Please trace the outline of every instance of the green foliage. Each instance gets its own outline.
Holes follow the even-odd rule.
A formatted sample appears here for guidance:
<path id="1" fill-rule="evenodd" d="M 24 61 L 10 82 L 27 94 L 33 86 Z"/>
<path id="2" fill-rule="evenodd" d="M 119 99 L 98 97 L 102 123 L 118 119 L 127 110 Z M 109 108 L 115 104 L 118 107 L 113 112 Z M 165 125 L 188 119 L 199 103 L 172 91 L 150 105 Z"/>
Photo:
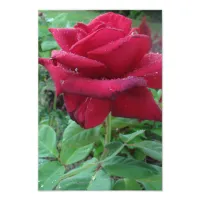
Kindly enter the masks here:
<path id="1" fill-rule="evenodd" d="M 102 164 L 104 168 L 110 175 L 115 176 L 127 178 L 132 178 L 136 179 L 149 177 L 150 176 L 159 174 L 159 171 L 152 166 L 142 161 L 140 161 L 133 159 L 120 156 L 116 156 L 102 163 Z"/>
<path id="2" fill-rule="evenodd" d="M 162 190 L 162 176 L 160 175 L 156 175 L 146 178 L 136 180 L 143 185 L 146 190 Z"/>
<path id="3" fill-rule="evenodd" d="M 92 143 L 96 141 L 100 140 L 100 133 L 101 125 L 94 128 L 88 130 L 86 129 L 81 128 L 76 122 L 72 121 L 70 121 L 69 125 L 68 125 L 63 134 L 63 144 L 69 146 L 67 147 L 75 148 L 73 147 L 78 147 Z"/>
<path id="4" fill-rule="evenodd" d="M 42 190 L 50 190 L 54 188 L 57 184 L 61 175 L 63 175 L 65 170 L 63 166 L 58 162 L 56 161 L 52 161 L 54 162 L 48 162 L 44 164 L 39 167 L 39 189 Z"/>
<path id="5" fill-rule="evenodd" d="M 38 182 L 38 186 L 39 190 L 162 190 L 162 123 L 147 120 L 141 121 L 134 119 L 116 117 L 112 117 L 112 140 L 106 146 L 104 141 L 105 133 L 105 127 L 101 125 L 91 129 L 82 129 L 76 122 L 72 121 L 66 112 L 62 96 L 55 97 L 55 88 L 53 82 L 44 66 L 38 65 L 38 108 L 39 116 L 38 121 L 39 125 L 38 140 L 39 152 L 38 167 L 39 171 Z M 43 57 L 50 57 L 52 50 L 60 49 L 48 29 L 51 27 L 71 27 L 78 22 L 82 22 L 86 23 L 98 15 L 100 11 L 41 11 L 42 13 L 38 19 L 38 56 Z M 162 90 L 158 90 L 150 89 L 157 103 L 160 105 L 159 101 L 162 94 Z M 134 18 L 139 18 L 144 13 L 136 11 L 129 11 Z M 139 20 L 133 20 L 134 24 L 140 24 Z"/>
<path id="6" fill-rule="evenodd" d="M 62 146 L 60 154 L 60 159 L 62 163 L 67 165 L 72 164 L 79 161 L 84 159 L 88 156 L 91 151 L 93 147 L 93 144 L 90 144 L 79 148 L 75 148 L 69 147 L 66 145 L 67 146 Z"/>
<path id="7" fill-rule="evenodd" d="M 93 159 L 87 161 L 81 166 L 76 169 L 74 169 L 62 176 L 59 183 L 56 188 L 58 190 L 87 190 L 88 187 L 91 181 L 93 181 L 94 178 L 93 177 L 96 173 L 97 165 L 97 161 L 94 157 Z"/>
<path id="8" fill-rule="evenodd" d="M 142 190 L 142 188 L 140 184 L 139 185 L 135 179 L 130 179 L 124 178 L 126 179 L 121 179 L 117 181 L 116 182 L 113 188 L 113 190 Z"/>
<path id="9" fill-rule="evenodd" d="M 110 190 L 112 186 L 111 177 L 103 170 L 98 170 L 92 177 L 91 181 L 90 181 L 88 186 L 87 189 L 88 190 Z"/>
<path id="10" fill-rule="evenodd" d="M 157 160 L 161 161 L 162 159 L 162 144 L 159 142 L 154 141 L 150 141 L 146 140 L 147 141 L 143 141 L 138 143 L 133 144 L 133 146 L 140 149 L 147 155 Z"/>
<path id="11" fill-rule="evenodd" d="M 39 130 L 39 157 L 56 157 L 58 156 L 58 152 L 56 148 L 56 134 L 55 132 L 50 126 L 46 125 L 42 125 Z"/>
<path id="12" fill-rule="evenodd" d="M 58 46 L 56 42 L 57 41 L 47 41 L 49 40 L 41 42 L 41 47 L 42 51 L 47 51 L 52 50 L 58 48 Z"/>
<path id="13" fill-rule="evenodd" d="M 130 142 L 136 137 L 139 135 L 143 134 L 144 132 L 144 130 L 140 130 L 138 131 L 137 131 L 133 133 L 124 135 L 120 134 L 119 136 L 121 140 L 125 143 L 129 143 Z"/>

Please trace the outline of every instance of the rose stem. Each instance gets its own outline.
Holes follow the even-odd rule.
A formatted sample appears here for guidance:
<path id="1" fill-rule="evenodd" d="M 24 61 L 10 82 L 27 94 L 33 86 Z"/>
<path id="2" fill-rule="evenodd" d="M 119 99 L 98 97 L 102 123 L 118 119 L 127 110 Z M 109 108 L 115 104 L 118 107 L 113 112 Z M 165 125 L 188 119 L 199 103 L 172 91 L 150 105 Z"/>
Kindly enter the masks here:
<path id="1" fill-rule="evenodd" d="M 56 109 L 57 97 L 55 93 L 54 95 L 53 106 L 53 110 L 56 111 Z M 53 126 L 54 116 L 52 116 L 51 119 L 50 126 Z"/>
<path id="2" fill-rule="evenodd" d="M 107 156 L 107 152 L 108 153 L 106 148 L 105 147 L 106 145 L 110 143 L 111 139 L 111 113 L 109 113 L 105 121 L 105 139 L 104 146 L 104 150 L 101 156 L 100 160 L 102 160 Z"/>
<path id="3" fill-rule="evenodd" d="M 104 146 L 106 146 L 109 142 L 110 144 L 111 138 L 111 113 L 109 113 L 105 121 L 105 127 L 106 131 L 105 136 L 105 142 Z"/>

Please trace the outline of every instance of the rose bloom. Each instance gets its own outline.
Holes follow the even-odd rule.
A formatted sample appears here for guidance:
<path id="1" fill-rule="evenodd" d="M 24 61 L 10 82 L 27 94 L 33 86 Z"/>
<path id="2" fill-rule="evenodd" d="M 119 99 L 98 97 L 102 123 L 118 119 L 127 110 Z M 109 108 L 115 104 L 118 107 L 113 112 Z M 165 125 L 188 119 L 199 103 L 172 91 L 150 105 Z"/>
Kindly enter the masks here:
<path id="1" fill-rule="evenodd" d="M 139 27 L 132 28 L 132 20 L 119 14 L 108 12 L 97 17 L 87 24 L 78 23 L 72 28 L 50 28 L 49 30 L 61 48 L 61 50 L 53 50 L 50 58 L 39 58 L 39 63 L 45 67 L 49 72 L 54 82 L 56 89 L 56 95 L 63 93 L 66 109 L 71 118 L 85 129 L 94 127 L 102 123 L 111 111 L 112 116 L 131 118 L 137 118 L 141 120 L 152 120 L 161 121 L 162 117 L 162 113 L 148 88 L 160 89 L 162 86 L 162 55 L 157 53 L 151 53 L 151 32 L 144 17 Z"/>

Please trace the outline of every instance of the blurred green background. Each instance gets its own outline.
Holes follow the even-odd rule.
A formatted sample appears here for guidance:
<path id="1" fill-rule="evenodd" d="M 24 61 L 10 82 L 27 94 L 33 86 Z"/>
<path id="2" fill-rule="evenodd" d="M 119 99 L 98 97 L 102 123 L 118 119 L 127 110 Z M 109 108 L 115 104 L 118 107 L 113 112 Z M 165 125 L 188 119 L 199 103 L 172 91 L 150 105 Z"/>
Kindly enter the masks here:
<path id="1" fill-rule="evenodd" d="M 153 32 L 156 32 L 161 33 L 162 31 L 162 11 L 160 10 L 133 10 L 97 10 L 93 11 L 89 10 L 80 10 L 76 11 L 70 10 L 71 11 L 61 10 L 55 10 L 57 11 L 51 10 L 42 10 L 39 12 L 44 13 L 44 15 L 48 18 L 54 18 L 60 14 L 61 13 L 63 13 L 63 19 L 65 15 L 66 17 L 66 19 L 73 25 L 79 21 L 81 21 L 87 23 L 92 19 L 100 14 L 111 11 L 112 12 L 118 13 L 133 19 L 133 26 L 135 26 L 139 25 L 142 17 L 145 16 L 147 17 L 148 22 L 149 22 Z"/>

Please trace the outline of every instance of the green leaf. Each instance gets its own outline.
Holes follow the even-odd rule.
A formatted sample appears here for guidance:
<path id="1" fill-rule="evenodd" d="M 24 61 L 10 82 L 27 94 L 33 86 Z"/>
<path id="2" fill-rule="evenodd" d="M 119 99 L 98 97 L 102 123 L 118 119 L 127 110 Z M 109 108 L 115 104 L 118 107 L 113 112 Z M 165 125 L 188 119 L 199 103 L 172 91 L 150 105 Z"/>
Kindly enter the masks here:
<path id="1" fill-rule="evenodd" d="M 70 146 L 70 148 L 66 145 L 62 145 L 60 154 L 60 158 L 62 163 L 67 165 L 72 164 L 81 160 L 85 159 L 89 154 L 93 148 L 93 143 L 79 148 L 78 149 L 76 148 L 71 148 Z"/>
<path id="2" fill-rule="evenodd" d="M 50 162 L 46 159 L 40 159 L 40 157 L 38 162 L 39 166 L 40 166 L 48 162 Z"/>
<path id="3" fill-rule="evenodd" d="M 56 134 L 55 132 L 50 126 L 46 125 L 41 125 L 39 129 L 39 157 L 58 157 L 58 152 L 56 146 Z"/>
<path id="4" fill-rule="evenodd" d="M 154 128 L 156 129 L 151 129 L 151 132 L 157 135 L 162 136 L 162 129 L 160 128 Z"/>
<path id="5" fill-rule="evenodd" d="M 133 146 L 140 149 L 147 155 L 157 160 L 162 161 L 162 144 L 160 142 L 154 141 L 146 141 L 148 140 L 137 143 L 133 144 Z"/>
<path id="6" fill-rule="evenodd" d="M 136 179 L 125 179 L 127 178 L 124 179 L 126 190 L 141 190 L 141 186 L 134 180 Z"/>
<path id="7" fill-rule="evenodd" d="M 142 161 L 134 160 L 136 159 L 127 158 L 119 156 L 115 156 L 107 161 L 103 161 L 102 165 L 107 172 L 111 175 L 116 176 L 127 178 L 143 178 L 151 176 L 159 173 L 153 166 L 146 163 Z"/>
<path id="8" fill-rule="evenodd" d="M 154 98 L 157 98 L 157 91 L 155 89 L 149 88 L 149 89 L 152 93 Z"/>
<path id="9" fill-rule="evenodd" d="M 113 190 L 127 190 L 125 188 L 125 184 L 124 179 L 120 179 L 116 181 L 114 187 L 113 185 Z"/>
<path id="10" fill-rule="evenodd" d="M 55 161 L 51 162 L 49 162 L 44 164 L 40 166 L 39 171 L 39 190 L 51 190 L 58 184 L 59 178 L 63 175 L 65 170 L 64 166 L 62 166 L 59 162 Z"/>
<path id="11" fill-rule="evenodd" d="M 57 42 L 55 41 L 44 41 L 41 43 L 41 47 L 42 51 L 47 51 L 58 48 Z"/>
<path id="12" fill-rule="evenodd" d="M 128 126 L 132 126 L 140 123 L 138 121 L 137 119 L 133 119 L 125 118 L 116 117 L 114 118 L 113 116 L 112 120 L 112 124 L 111 122 L 112 126 L 112 129 L 120 129 Z"/>
<path id="13" fill-rule="evenodd" d="M 58 15 L 57 15 L 52 22 L 50 26 L 50 27 L 57 28 L 61 28 L 72 27 L 72 25 L 68 19 L 68 13 L 62 13 Z"/>
<path id="14" fill-rule="evenodd" d="M 77 174 L 81 173 L 81 172 L 91 168 L 94 169 L 96 169 L 97 165 L 97 161 L 99 161 L 95 158 L 91 158 L 93 159 L 88 160 L 85 162 L 80 166 L 72 170 L 71 170 L 62 176 L 60 180 L 61 181 L 73 176 L 77 175 Z"/>
<path id="15" fill-rule="evenodd" d="M 95 175 L 97 166 L 97 159 L 93 158 L 93 159 L 87 161 L 81 166 L 77 168 L 70 171 L 62 177 L 61 176 L 61 180 L 58 185 L 56 189 L 59 190 L 87 190 L 87 186 L 88 187 L 91 180 L 95 178 L 92 177 Z"/>
<path id="16" fill-rule="evenodd" d="M 38 30 L 38 34 L 39 38 L 49 35 L 50 35 L 49 30 L 48 32 L 48 27 L 44 25 L 40 25 Z"/>
<path id="17" fill-rule="evenodd" d="M 96 172 L 92 177 L 87 187 L 87 190 L 110 190 L 111 188 L 111 179 L 109 175 L 103 170 L 100 170 Z"/>
<path id="18" fill-rule="evenodd" d="M 65 130 L 63 136 L 63 141 L 64 145 L 69 146 L 67 147 L 72 148 L 84 146 L 90 144 L 99 140 L 100 140 L 100 131 L 101 125 L 91 129 L 84 129 L 79 126 L 79 125 L 75 123 L 77 122 L 71 121 L 68 126 Z"/>
<path id="19" fill-rule="evenodd" d="M 160 99 L 162 94 L 162 90 L 160 88 L 157 92 L 157 97 L 159 101 Z"/>
<path id="20" fill-rule="evenodd" d="M 51 56 L 51 52 L 50 51 L 46 51 L 44 52 L 39 52 L 39 57 L 48 58 Z"/>
<path id="21" fill-rule="evenodd" d="M 104 149 L 105 148 L 101 145 L 99 145 L 99 146 L 94 148 L 94 157 L 99 158 L 99 157 L 103 151 Z"/>
<path id="22" fill-rule="evenodd" d="M 110 143 L 105 146 L 105 147 L 107 151 L 107 157 L 103 160 L 105 161 L 115 156 L 123 149 L 125 145 L 120 142 L 114 141 Z"/>
<path id="23" fill-rule="evenodd" d="M 162 190 L 162 175 L 155 175 L 150 177 L 142 179 L 138 179 L 137 181 L 142 184 L 145 188 L 147 190 Z"/>
<path id="24" fill-rule="evenodd" d="M 88 165 L 89 166 L 78 173 L 72 176 L 70 176 L 60 182 L 57 187 L 58 190 L 110 190 L 111 188 L 111 180 L 108 174 L 103 170 L 95 170 L 97 169 L 97 165 L 90 166 Z"/>
<path id="25" fill-rule="evenodd" d="M 115 190 L 142 190 L 141 186 L 133 179 L 129 179 L 125 178 L 126 179 L 121 179 L 117 181 L 116 182 L 113 188 Z"/>
<path id="26" fill-rule="evenodd" d="M 50 77 L 46 82 L 46 86 L 45 89 L 48 90 L 55 91 L 55 88 L 54 83 Z"/>
<path id="27" fill-rule="evenodd" d="M 131 141 L 136 137 L 139 135 L 143 134 L 145 131 L 146 130 L 139 130 L 133 133 L 124 135 L 120 134 L 119 136 L 122 141 L 126 143 L 130 142 Z"/>
<path id="28" fill-rule="evenodd" d="M 146 156 L 143 151 L 142 151 L 139 149 L 135 149 L 134 154 L 134 158 L 138 160 L 144 160 Z"/>

